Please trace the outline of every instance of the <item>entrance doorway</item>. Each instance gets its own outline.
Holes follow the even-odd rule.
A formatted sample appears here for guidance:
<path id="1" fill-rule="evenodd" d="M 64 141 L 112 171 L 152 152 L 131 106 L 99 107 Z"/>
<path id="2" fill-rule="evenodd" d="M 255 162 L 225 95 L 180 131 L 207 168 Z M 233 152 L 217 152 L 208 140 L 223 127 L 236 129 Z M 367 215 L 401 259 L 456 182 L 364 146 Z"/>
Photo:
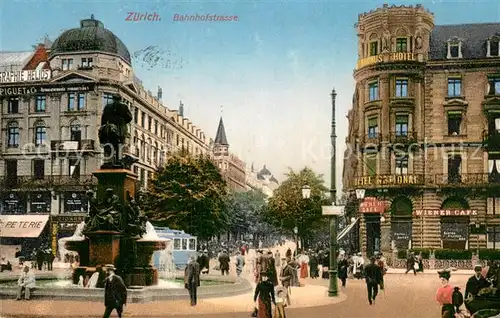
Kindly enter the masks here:
<path id="1" fill-rule="evenodd" d="M 374 256 L 375 252 L 380 252 L 381 225 L 380 224 L 380 215 L 365 215 L 366 233 L 366 252 L 368 257 Z"/>

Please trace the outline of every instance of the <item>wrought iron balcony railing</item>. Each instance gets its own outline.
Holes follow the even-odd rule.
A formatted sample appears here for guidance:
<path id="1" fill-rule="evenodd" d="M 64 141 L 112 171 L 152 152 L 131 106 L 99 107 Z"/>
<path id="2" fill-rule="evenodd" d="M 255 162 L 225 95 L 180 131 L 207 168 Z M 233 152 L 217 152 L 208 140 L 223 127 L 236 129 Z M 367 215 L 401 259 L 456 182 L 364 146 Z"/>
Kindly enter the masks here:
<path id="1" fill-rule="evenodd" d="M 361 141 L 364 144 L 369 143 L 373 143 L 377 144 L 381 142 L 381 134 L 379 133 L 370 133 L 362 136 Z"/>
<path id="2" fill-rule="evenodd" d="M 54 175 L 49 176 L 17 176 L 5 177 L 7 176 L 0 177 L 0 181 L 2 185 L 6 188 L 46 188 L 64 186 L 93 186 L 97 184 L 97 179 L 92 175 L 66 176 Z"/>
<path id="3" fill-rule="evenodd" d="M 410 131 L 406 131 L 408 132 L 391 132 L 390 135 L 390 142 L 393 144 L 398 144 L 398 143 L 402 144 L 406 144 L 413 143 L 417 142 L 417 136 L 416 132 Z"/>
<path id="4" fill-rule="evenodd" d="M 438 185 L 460 186 L 481 185 L 497 184 L 500 185 L 500 173 L 467 173 L 465 174 L 435 174 L 435 184 Z"/>
<path id="5" fill-rule="evenodd" d="M 57 152 L 67 152 L 88 151 L 95 151 L 96 149 L 95 144 L 95 140 L 89 139 L 83 139 L 78 141 L 66 140 L 55 140 L 51 141 L 51 150 Z"/>

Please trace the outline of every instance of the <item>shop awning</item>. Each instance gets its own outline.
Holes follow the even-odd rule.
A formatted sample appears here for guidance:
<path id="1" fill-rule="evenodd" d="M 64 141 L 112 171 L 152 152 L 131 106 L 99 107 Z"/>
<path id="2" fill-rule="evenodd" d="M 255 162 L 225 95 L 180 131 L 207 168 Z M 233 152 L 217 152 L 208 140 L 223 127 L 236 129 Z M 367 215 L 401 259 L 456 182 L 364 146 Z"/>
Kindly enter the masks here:
<path id="1" fill-rule="evenodd" d="M 348 234 L 351 229 L 352 231 L 352 229 L 357 222 L 358 222 L 359 218 L 360 217 L 356 218 L 354 222 L 352 222 L 338 234 L 337 238 L 337 242 L 343 238 L 344 236 Z"/>
<path id="2" fill-rule="evenodd" d="M 50 215 L 0 215 L 0 237 L 21 238 L 37 238 L 41 233 L 45 227 Z"/>

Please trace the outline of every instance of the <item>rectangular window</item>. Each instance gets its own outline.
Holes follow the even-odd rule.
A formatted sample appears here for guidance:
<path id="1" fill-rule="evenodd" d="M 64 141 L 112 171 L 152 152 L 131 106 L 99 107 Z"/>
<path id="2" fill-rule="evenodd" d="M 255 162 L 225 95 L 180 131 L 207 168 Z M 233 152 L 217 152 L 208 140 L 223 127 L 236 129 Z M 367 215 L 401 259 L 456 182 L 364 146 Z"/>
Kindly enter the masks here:
<path id="1" fill-rule="evenodd" d="M 70 128 L 70 140 L 73 141 L 81 141 L 81 129 L 79 125 L 72 125 Z"/>
<path id="2" fill-rule="evenodd" d="M 396 92 L 396 97 L 408 97 L 408 80 L 406 79 L 396 79 L 396 81 L 395 85 L 396 89 L 395 94 Z"/>
<path id="3" fill-rule="evenodd" d="M 69 159 L 69 170 L 68 172 L 69 176 L 75 177 L 79 177 L 80 175 L 80 164 L 79 159 Z"/>
<path id="4" fill-rule="evenodd" d="M 498 57 L 499 55 L 499 42 L 497 41 L 491 41 L 490 44 L 490 56 L 493 57 Z"/>
<path id="5" fill-rule="evenodd" d="M 451 183 L 460 183 L 461 181 L 461 167 L 462 159 L 460 155 L 451 155 L 448 159 L 448 182 Z"/>
<path id="6" fill-rule="evenodd" d="M 395 123 L 395 132 L 396 136 L 400 137 L 401 136 L 408 136 L 409 116 L 408 114 L 396 114 Z"/>
<path id="7" fill-rule="evenodd" d="M 93 58 L 82 58 L 82 67 L 85 68 L 91 68 L 93 65 Z"/>
<path id="8" fill-rule="evenodd" d="M 35 145 L 38 146 L 46 143 L 46 136 L 47 135 L 45 126 L 40 125 L 40 126 L 35 127 Z"/>
<path id="9" fill-rule="evenodd" d="M 487 214 L 490 215 L 500 215 L 500 197 L 491 197 L 487 198 Z"/>
<path id="10" fill-rule="evenodd" d="M 494 78 L 491 83 L 490 86 L 491 84 L 490 92 L 492 89 L 493 94 L 496 95 L 500 95 L 500 78 Z"/>
<path id="11" fill-rule="evenodd" d="M 148 128 L 146 128 L 150 131 L 152 131 L 152 118 L 150 115 L 148 118 Z"/>
<path id="12" fill-rule="evenodd" d="M 378 42 L 376 41 L 370 43 L 370 56 L 373 56 L 378 55 Z"/>
<path id="13" fill-rule="evenodd" d="M 448 135 L 451 136 L 455 136 L 460 135 L 460 128 L 462 120 L 462 113 L 459 111 L 449 111 L 448 114 Z"/>
<path id="14" fill-rule="evenodd" d="M 182 239 L 182 250 L 187 250 L 188 248 L 188 239 Z"/>
<path id="15" fill-rule="evenodd" d="M 9 98 L 8 103 L 8 113 L 11 114 L 15 114 L 19 113 L 19 97 L 11 97 L 13 98 Z"/>
<path id="16" fill-rule="evenodd" d="M 83 110 L 85 107 L 85 93 L 78 93 L 77 96 L 77 110 Z"/>
<path id="17" fill-rule="evenodd" d="M 365 160 L 367 175 L 370 176 L 375 176 L 377 173 L 377 153 L 373 153 L 367 152 L 365 158 L 366 158 L 366 162 Z"/>
<path id="18" fill-rule="evenodd" d="M 395 162 L 395 174 L 398 175 L 404 175 L 408 174 L 408 161 L 409 159 L 407 155 L 403 156 L 400 156 L 396 157 Z"/>
<path id="19" fill-rule="evenodd" d="M 146 119 L 146 115 L 145 112 L 141 111 L 141 127 L 145 128 Z"/>
<path id="20" fill-rule="evenodd" d="M 374 101 L 379 99 L 378 82 L 373 82 L 369 84 L 369 101 Z"/>
<path id="21" fill-rule="evenodd" d="M 73 59 L 62 59 L 62 69 L 63 71 L 68 70 L 74 69 L 73 68 Z"/>
<path id="22" fill-rule="evenodd" d="M 154 122 L 154 134 L 157 135 L 158 135 L 158 122 L 156 119 Z"/>
<path id="23" fill-rule="evenodd" d="M 372 117 L 368 119 L 368 138 L 377 138 L 378 136 L 378 117 Z"/>
<path id="24" fill-rule="evenodd" d="M 456 97 L 461 96 L 461 79 L 459 78 L 449 78 L 448 81 L 448 96 L 451 97 Z"/>
<path id="25" fill-rule="evenodd" d="M 12 123 L 8 125 L 7 131 L 8 147 L 13 148 L 19 147 L 20 141 L 20 131 L 19 127 L 17 123 Z"/>
<path id="26" fill-rule="evenodd" d="M 407 38 L 397 38 L 396 41 L 396 52 L 407 52 Z"/>
<path id="27" fill-rule="evenodd" d="M 145 169 L 141 168 L 140 173 L 140 178 L 141 188 L 145 188 L 146 182 L 146 174 Z"/>
<path id="28" fill-rule="evenodd" d="M 181 248 L 181 239 L 177 238 L 174 238 L 174 243 L 173 250 L 180 250 Z"/>
<path id="29" fill-rule="evenodd" d="M 18 175 L 18 164 L 17 160 L 12 160 L 8 159 L 10 160 L 5 160 L 6 168 L 5 174 L 6 174 L 8 180 L 13 181 L 11 180 L 16 180 Z"/>
<path id="30" fill-rule="evenodd" d="M 35 112 L 45 112 L 46 110 L 46 96 L 44 95 L 37 95 L 35 101 Z"/>
<path id="31" fill-rule="evenodd" d="M 110 93 L 103 93 L 102 98 L 102 106 L 103 108 L 109 104 L 111 104 L 113 101 L 113 95 Z"/>
<path id="32" fill-rule="evenodd" d="M 134 108 L 134 123 L 137 124 L 138 124 L 139 110 L 138 108 Z"/>
<path id="33" fill-rule="evenodd" d="M 458 58 L 459 56 L 459 45 L 457 44 L 449 44 L 450 46 L 450 56 L 453 58 Z"/>
<path id="34" fill-rule="evenodd" d="M 45 162 L 44 160 L 38 159 L 34 159 L 33 162 L 33 175 L 35 179 L 42 179 L 44 178 Z"/>
<path id="35" fill-rule="evenodd" d="M 189 241 L 189 250 L 196 251 L 196 240 L 194 238 L 190 238 Z"/>
<path id="36" fill-rule="evenodd" d="M 500 247 L 500 225 L 496 225 L 492 226 L 488 226 L 487 229 L 487 248 L 490 249 L 499 249 Z"/>
<path id="37" fill-rule="evenodd" d="M 180 142 L 180 138 L 179 135 L 176 135 L 176 146 L 179 146 Z"/>

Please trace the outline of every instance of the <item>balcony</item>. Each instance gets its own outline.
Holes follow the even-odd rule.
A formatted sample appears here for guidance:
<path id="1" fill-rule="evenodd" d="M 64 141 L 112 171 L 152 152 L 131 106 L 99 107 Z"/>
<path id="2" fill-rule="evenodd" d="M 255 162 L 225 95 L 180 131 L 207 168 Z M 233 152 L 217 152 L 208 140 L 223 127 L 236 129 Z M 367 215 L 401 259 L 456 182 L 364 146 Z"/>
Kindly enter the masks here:
<path id="1" fill-rule="evenodd" d="M 385 175 L 363 176 L 354 178 L 353 186 L 359 188 L 371 188 L 400 187 L 410 187 L 419 186 L 424 184 L 424 175 L 420 174 L 407 174 L 405 175 Z"/>
<path id="2" fill-rule="evenodd" d="M 498 173 L 493 174 L 483 173 L 472 173 L 468 174 L 461 174 L 457 175 L 449 174 L 435 174 L 435 184 L 441 186 L 461 187 L 476 186 L 500 185 L 500 174 Z"/>
<path id="3" fill-rule="evenodd" d="M 486 130 L 484 131 L 483 132 L 483 147 L 484 147 L 488 150 L 499 151 L 500 149 L 500 133 L 496 131 L 490 133 Z"/>
<path id="4" fill-rule="evenodd" d="M 5 188 L 24 188 L 28 189 L 39 188 L 67 187 L 76 186 L 93 186 L 97 185 L 97 179 L 92 175 L 68 176 L 53 175 L 51 176 L 42 176 L 38 177 L 32 176 L 0 177 L 0 184 Z"/>
<path id="5" fill-rule="evenodd" d="M 366 134 L 362 136 L 361 140 L 361 144 L 377 144 L 381 143 L 381 134 L 377 133 L 372 133 L 370 134 Z"/>
<path id="6" fill-rule="evenodd" d="M 65 140 L 55 140 L 51 141 L 51 149 L 53 152 L 64 153 L 79 152 L 94 151 L 96 150 L 95 145 L 95 140 L 89 139 L 83 139 L 79 141 Z"/>
<path id="7" fill-rule="evenodd" d="M 416 132 L 412 132 L 408 131 L 409 132 L 392 132 L 390 135 L 390 143 L 393 144 L 402 144 L 407 145 L 418 142 L 417 141 L 417 136 Z"/>

